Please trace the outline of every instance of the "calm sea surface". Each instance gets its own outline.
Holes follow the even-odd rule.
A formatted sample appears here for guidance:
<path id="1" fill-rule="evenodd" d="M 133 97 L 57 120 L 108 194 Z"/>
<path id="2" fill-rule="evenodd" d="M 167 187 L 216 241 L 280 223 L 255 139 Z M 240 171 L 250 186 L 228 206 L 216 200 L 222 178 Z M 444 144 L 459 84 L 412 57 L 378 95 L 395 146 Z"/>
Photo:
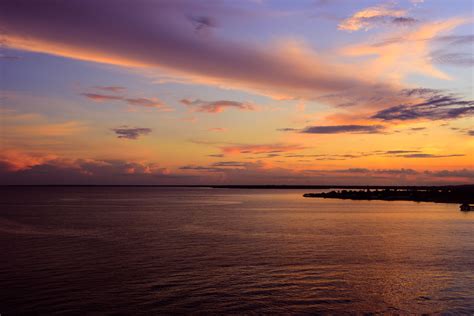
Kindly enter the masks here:
<path id="1" fill-rule="evenodd" d="M 114 314 L 163 313 L 327 313 L 331 314 L 366 313 L 418 314 L 423 313 L 474 314 L 474 213 L 459 212 L 457 204 L 309 199 L 303 199 L 301 190 L 253 190 L 144 188 L 100 188 L 44 188 L 0 189 L 0 313 L 4 315 L 30 313 Z"/>

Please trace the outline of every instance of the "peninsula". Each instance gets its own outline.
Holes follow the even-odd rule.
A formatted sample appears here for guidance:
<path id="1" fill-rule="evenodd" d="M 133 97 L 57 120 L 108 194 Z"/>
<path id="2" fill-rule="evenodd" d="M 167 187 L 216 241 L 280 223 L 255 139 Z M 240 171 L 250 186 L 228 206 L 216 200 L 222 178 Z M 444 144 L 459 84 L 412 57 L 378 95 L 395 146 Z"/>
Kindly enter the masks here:
<path id="1" fill-rule="evenodd" d="M 379 190 L 380 189 L 348 190 L 338 190 L 321 193 L 308 193 L 303 195 L 304 197 L 313 198 L 331 198 L 357 200 L 376 200 L 395 201 L 399 200 L 406 201 L 427 202 L 446 203 L 469 204 L 474 203 L 474 185 L 467 185 L 465 186 L 439 187 L 425 188 L 387 188 Z"/>

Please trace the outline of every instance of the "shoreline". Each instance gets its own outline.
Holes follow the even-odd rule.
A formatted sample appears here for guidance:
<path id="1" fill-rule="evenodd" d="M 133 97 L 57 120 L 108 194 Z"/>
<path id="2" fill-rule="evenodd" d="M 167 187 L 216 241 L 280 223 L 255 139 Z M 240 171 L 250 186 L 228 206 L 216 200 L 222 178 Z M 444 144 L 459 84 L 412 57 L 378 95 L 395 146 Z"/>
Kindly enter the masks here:
<path id="1" fill-rule="evenodd" d="M 394 201 L 432 202 L 437 203 L 470 204 L 474 204 L 474 189 L 471 185 L 465 187 L 461 187 L 421 189 L 417 188 L 403 189 L 390 189 L 378 190 L 378 189 L 371 191 L 370 189 L 353 191 L 354 190 L 345 190 L 317 193 L 307 193 L 302 196 L 306 198 L 320 198 L 358 200 L 371 200 Z"/>

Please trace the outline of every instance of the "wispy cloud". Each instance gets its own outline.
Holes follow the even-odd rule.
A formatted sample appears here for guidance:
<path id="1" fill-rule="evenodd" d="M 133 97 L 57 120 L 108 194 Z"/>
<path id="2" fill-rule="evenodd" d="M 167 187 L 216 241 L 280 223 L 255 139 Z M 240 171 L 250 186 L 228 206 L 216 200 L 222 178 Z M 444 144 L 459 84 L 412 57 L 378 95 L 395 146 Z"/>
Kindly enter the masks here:
<path id="1" fill-rule="evenodd" d="M 432 63 L 449 65 L 465 67 L 468 66 L 474 66 L 474 53 L 447 52 L 442 50 L 437 50 L 439 51 L 432 52 L 429 57 Z"/>
<path id="2" fill-rule="evenodd" d="M 368 30 L 381 23 L 392 23 L 398 25 L 409 25 L 417 22 L 417 20 L 411 17 L 406 16 L 407 11 L 403 9 L 398 9 L 388 4 L 384 4 L 366 8 L 355 13 L 350 17 L 342 21 L 338 26 L 338 30 L 349 31 Z"/>
<path id="3" fill-rule="evenodd" d="M 414 18 L 410 17 L 396 17 L 391 19 L 391 22 L 396 25 L 404 25 L 402 26 L 410 25 L 414 24 L 418 22 L 419 21 Z"/>
<path id="4" fill-rule="evenodd" d="M 474 170 L 472 169 L 462 169 L 458 170 L 450 170 L 430 171 L 431 170 L 425 171 L 425 175 L 426 174 L 437 177 L 447 177 L 452 178 L 450 177 L 459 178 L 467 178 L 471 180 L 469 181 L 474 181 Z"/>
<path id="5" fill-rule="evenodd" d="M 99 90 L 116 93 L 120 93 L 125 91 L 126 89 L 125 87 L 119 86 L 95 86 L 94 88 L 98 90 Z"/>
<path id="6" fill-rule="evenodd" d="M 299 151 L 305 149 L 305 147 L 300 145 L 292 144 L 287 144 L 278 143 L 274 144 L 249 144 L 231 145 L 221 146 L 220 148 L 224 154 L 252 154 L 273 153 L 279 153 L 286 152 Z"/>
<path id="7" fill-rule="evenodd" d="M 467 35 L 450 35 L 438 36 L 432 39 L 434 41 L 445 43 L 449 45 L 449 46 L 456 45 L 465 45 L 465 44 L 469 45 L 474 43 L 474 34 L 471 34 Z"/>
<path id="8" fill-rule="evenodd" d="M 435 154 L 417 153 L 412 153 L 414 154 L 409 154 L 401 155 L 401 157 L 406 158 L 442 158 L 453 157 L 457 157 L 466 156 L 463 154 L 458 154 L 440 155 Z"/>
<path id="9" fill-rule="evenodd" d="M 342 53 L 348 56 L 364 56 L 371 57 L 371 61 L 365 65 L 373 75 L 400 83 L 401 79 L 410 74 L 419 74 L 446 80 L 452 78 L 445 73 L 435 67 L 430 59 L 426 57 L 430 55 L 430 45 L 437 37 L 442 36 L 460 25 L 468 23 L 468 19 L 458 17 L 442 21 L 420 23 L 406 31 L 387 34 L 375 43 L 357 44 L 342 49 Z"/>
<path id="10" fill-rule="evenodd" d="M 243 111 L 255 111 L 255 106 L 249 103 L 245 103 L 234 101 L 225 100 L 211 101 L 203 101 L 198 99 L 194 100 L 186 99 L 182 99 L 180 102 L 198 112 L 215 113 L 221 113 L 226 109 L 230 109 L 232 108 Z"/>
<path id="11" fill-rule="evenodd" d="M 379 81 L 376 88 L 364 68 L 337 63 L 317 53 L 302 41 L 291 39 L 280 39 L 276 43 L 260 44 L 218 36 L 201 37 L 195 30 L 207 29 L 215 25 L 211 17 L 226 19 L 234 12 L 223 2 L 215 2 L 183 0 L 170 2 L 139 0 L 133 1 L 134 10 L 128 10 L 128 5 L 109 0 L 99 2 L 74 0 L 59 3 L 18 0 L 0 1 L 0 27 L 3 31 L 2 35 L 8 47 L 42 52 L 74 58 L 131 67 L 148 67 L 166 75 L 184 78 L 188 81 L 249 90 L 277 98 L 313 98 L 325 93 L 350 90 L 355 94 L 377 93 L 390 88 Z M 214 111 L 211 105 L 209 112 Z M 51 16 L 59 17 L 52 20 Z"/>
<path id="12" fill-rule="evenodd" d="M 302 129 L 298 129 L 288 128 L 278 129 L 281 131 L 293 131 L 301 133 L 310 134 L 333 134 L 346 133 L 369 134 L 382 133 L 385 129 L 385 127 L 381 125 L 333 125 L 331 126 L 308 126 Z"/>
<path id="13" fill-rule="evenodd" d="M 100 102 L 116 100 L 124 100 L 124 97 L 115 95 L 110 95 L 94 93 L 82 93 L 82 95 L 94 101 Z"/>
<path id="14" fill-rule="evenodd" d="M 3 54 L 4 53 L 0 53 L 0 60 L 11 61 L 15 61 L 20 59 L 20 57 L 19 56 Z"/>
<path id="15" fill-rule="evenodd" d="M 413 89 L 411 90 L 404 90 L 404 93 L 410 96 L 413 95 L 417 95 L 423 98 L 423 101 L 415 104 L 402 104 L 390 107 L 382 110 L 373 115 L 372 118 L 387 121 L 402 121 L 422 119 L 435 120 L 439 120 L 454 119 L 474 114 L 474 100 L 466 100 L 455 94 L 442 92 L 444 91 L 429 89 Z"/>
<path id="16" fill-rule="evenodd" d="M 150 134 L 153 130 L 149 128 L 139 128 L 135 127 L 121 126 L 122 127 L 112 129 L 116 134 L 118 138 L 125 139 L 135 140 L 142 136 Z"/>
<path id="17" fill-rule="evenodd" d="M 210 177 L 214 175 L 225 182 L 236 183 L 246 183 L 241 180 L 248 178 L 252 178 L 256 180 L 252 183 L 263 183 L 269 184 L 268 179 L 271 179 L 289 184 L 293 183 L 304 184 L 304 183 L 335 184 L 341 183 L 348 184 L 359 184 L 362 180 L 365 184 L 369 180 L 371 184 L 398 185 L 403 184 L 407 185 L 420 184 L 428 184 L 457 183 L 463 183 L 474 180 L 474 170 L 467 169 L 453 170 L 443 170 L 439 171 L 433 170 L 417 170 L 409 168 L 391 169 L 374 169 L 361 167 L 340 169 L 318 169 L 292 170 L 281 168 L 269 168 L 259 161 L 233 167 L 222 167 L 211 165 L 189 165 L 183 166 L 179 169 L 205 175 Z"/>
<path id="18" fill-rule="evenodd" d="M 165 183 L 169 184 L 184 183 L 193 183 L 272 184 L 316 184 L 376 184 L 383 185 L 420 184 L 465 183 L 474 181 L 474 169 L 426 170 L 417 170 L 409 168 L 377 169 L 362 167 L 327 169 L 311 169 L 297 170 L 270 166 L 260 161 L 251 162 L 223 161 L 212 163 L 208 165 L 185 165 L 177 168 L 176 173 L 169 169 L 153 163 L 130 161 L 114 159 L 71 159 L 49 155 L 31 154 L 18 152 L 14 153 L 5 151 L 0 154 L 0 184 L 9 184 L 27 183 L 36 184 L 152 184 Z"/>
<path id="19" fill-rule="evenodd" d="M 427 153 L 420 150 L 408 150 L 398 149 L 396 150 L 381 150 L 366 152 L 357 152 L 341 154 L 288 154 L 284 156 L 287 158 L 311 158 L 317 161 L 338 161 L 355 159 L 359 159 L 369 157 L 383 157 L 385 158 L 390 157 L 399 159 L 400 158 L 404 159 L 415 158 L 421 159 L 430 158 L 441 158 L 458 157 L 462 157 L 466 154 L 451 154 L 449 153 L 445 154 L 441 154 Z"/>
<path id="20" fill-rule="evenodd" d="M 132 97 L 128 97 L 120 95 L 112 94 L 88 93 L 81 93 L 85 97 L 96 102 L 119 101 L 132 106 L 139 106 L 143 107 L 156 108 L 165 111 L 170 111 L 171 109 L 165 104 L 160 100 L 156 98 L 151 98 L 137 97 L 139 98 Z"/>
<path id="21" fill-rule="evenodd" d="M 231 161 L 220 161 L 222 162 L 217 162 L 212 164 L 213 167 L 244 167 L 250 164 L 245 162 Z"/>
<path id="22" fill-rule="evenodd" d="M 207 30 L 210 28 L 214 28 L 218 26 L 217 20 L 214 17 L 210 16 L 188 16 L 189 21 L 190 21 L 195 28 L 196 32 L 202 32 Z"/>
<path id="23" fill-rule="evenodd" d="M 345 169 L 322 170 L 315 170 L 313 169 L 307 170 L 308 172 L 321 173 L 331 174 L 332 173 L 357 174 L 376 174 L 399 175 L 413 175 L 418 174 L 418 171 L 411 169 L 379 169 L 359 168 L 349 168 Z"/>

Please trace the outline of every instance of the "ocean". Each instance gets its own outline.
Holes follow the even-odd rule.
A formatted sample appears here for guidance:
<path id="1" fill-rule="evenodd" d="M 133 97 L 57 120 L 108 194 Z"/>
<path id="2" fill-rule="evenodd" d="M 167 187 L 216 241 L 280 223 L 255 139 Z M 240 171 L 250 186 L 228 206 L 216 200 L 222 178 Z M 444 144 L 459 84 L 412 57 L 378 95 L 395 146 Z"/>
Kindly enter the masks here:
<path id="1" fill-rule="evenodd" d="M 130 187 L 41 187 L 0 188 L 0 242 L 2 257 L 0 264 L 0 315 L 33 313 L 40 314 L 152 314 L 191 313 L 214 314 L 355 314 L 359 313 L 402 314 L 474 314 L 474 212 L 460 212 L 458 204 L 448 204 L 303 198 L 302 194 L 316 190 L 272 190 Z"/>

